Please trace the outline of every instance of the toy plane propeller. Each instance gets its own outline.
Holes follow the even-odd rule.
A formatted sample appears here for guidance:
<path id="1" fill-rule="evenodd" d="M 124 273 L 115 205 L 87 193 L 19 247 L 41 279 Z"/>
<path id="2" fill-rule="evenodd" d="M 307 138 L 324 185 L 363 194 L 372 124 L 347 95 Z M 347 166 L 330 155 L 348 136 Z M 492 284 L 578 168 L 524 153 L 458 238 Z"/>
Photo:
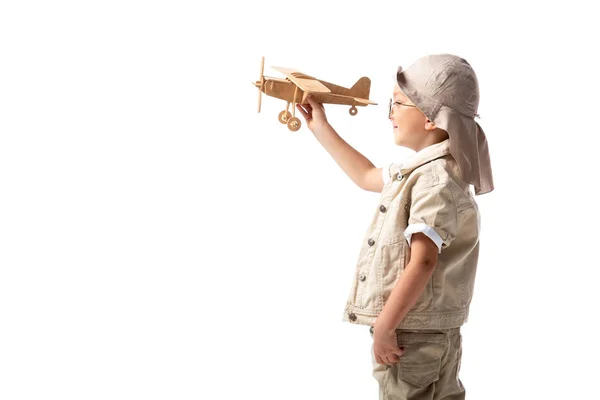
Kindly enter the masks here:
<path id="1" fill-rule="evenodd" d="M 277 67 L 271 67 L 287 77 L 284 79 L 264 76 L 264 58 L 262 56 L 260 76 L 260 80 L 253 83 L 258 89 L 258 110 L 260 114 L 262 93 L 286 101 L 286 109 L 279 113 L 278 119 L 282 124 L 286 124 L 291 131 L 298 131 L 301 126 L 301 122 L 295 115 L 296 104 L 308 104 L 307 98 L 310 93 L 313 99 L 319 103 L 350 105 L 349 113 L 353 116 L 359 112 L 356 106 L 376 105 L 377 103 L 369 100 L 370 86 L 371 82 L 368 77 L 361 77 L 350 89 L 330 83 L 305 74 L 293 69 Z M 292 107 L 292 113 L 289 112 L 290 103 Z"/>

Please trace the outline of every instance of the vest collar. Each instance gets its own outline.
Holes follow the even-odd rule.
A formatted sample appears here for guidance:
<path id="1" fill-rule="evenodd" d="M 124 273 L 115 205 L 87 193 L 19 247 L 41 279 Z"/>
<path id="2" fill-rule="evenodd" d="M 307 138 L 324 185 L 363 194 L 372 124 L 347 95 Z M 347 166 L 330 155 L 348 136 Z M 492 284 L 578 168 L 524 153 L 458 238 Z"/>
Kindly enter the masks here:
<path id="1" fill-rule="evenodd" d="M 399 172 L 401 176 L 408 174 L 417 168 L 433 160 L 444 156 L 450 154 L 449 143 L 449 139 L 447 139 L 442 142 L 431 145 L 412 155 L 403 163 L 399 165 L 394 164 L 392 171 L 392 176 Z"/>

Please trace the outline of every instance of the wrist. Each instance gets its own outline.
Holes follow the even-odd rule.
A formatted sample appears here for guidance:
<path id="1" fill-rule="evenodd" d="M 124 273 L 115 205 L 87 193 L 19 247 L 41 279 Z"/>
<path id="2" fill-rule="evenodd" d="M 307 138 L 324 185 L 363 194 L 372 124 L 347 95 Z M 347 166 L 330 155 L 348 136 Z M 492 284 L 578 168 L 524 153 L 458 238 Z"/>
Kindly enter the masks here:
<path id="1" fill-rule="evenodd" d="M 390 321 L 384 318 L 380 318 L 382 317 L 380 315 L 376 320 L 374 326 L 374 330 L 376 330 L 382 332 L 393 332 L 396 330 L 396 326 L 393 326 Z"/>
<path id="2" fill-rule="evenodd" d="M 319 135 L 324 134 L 325 131 L 332 129 L 331 125 L 325 119 L 325 121 L 315 124 L 312 130 L 315 135 Z"/>

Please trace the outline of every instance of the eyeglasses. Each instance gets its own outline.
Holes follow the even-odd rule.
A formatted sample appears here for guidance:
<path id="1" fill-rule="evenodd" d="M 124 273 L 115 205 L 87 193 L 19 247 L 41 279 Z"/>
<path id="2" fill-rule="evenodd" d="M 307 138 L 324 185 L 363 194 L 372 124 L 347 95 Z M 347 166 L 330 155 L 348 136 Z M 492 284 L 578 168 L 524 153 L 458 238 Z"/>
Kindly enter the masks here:
<path id="1" fill-rule="evenodd" d="M 391 118 L 393 105 L 394 106 L 403 106 L 414 107 L 418 107 L 415 105 L 407 104 L 396 101 L 393 101 L 390 97 L 389 106 L 389 113 L 388 118 Z"/>

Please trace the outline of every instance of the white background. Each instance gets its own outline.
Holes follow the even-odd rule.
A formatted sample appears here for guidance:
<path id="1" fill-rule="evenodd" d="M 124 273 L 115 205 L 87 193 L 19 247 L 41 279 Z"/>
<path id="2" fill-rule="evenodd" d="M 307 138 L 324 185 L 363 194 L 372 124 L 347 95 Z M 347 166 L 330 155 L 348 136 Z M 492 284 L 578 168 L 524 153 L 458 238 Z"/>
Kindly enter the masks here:
<path id="1" fill-rule="evenodd" d="M 265 56 L 265 75 L 283 77 L 270 66 L 286 66 L 343 86 L 351 86 L 361 75 L 372 78 L 371 97 L 379 105 L 359 108 L 358 116 L 350 117 L 346 106 L 327 106 L 328 118 L 341 136 L 377 166 L 401 158 L 386 117 L 396 69 L 430 53 L 449 52 L 465 57 L 478 73 L 481 95 L 479 114 L 490 145 L 496 191 L 477 198 L 482 215 L 481 255 L 469 322 L 463 328 L 462 378 L 469 399 L 586 399 L 598 395 L 594 388 L 598 371 L 598 262 L 597 241 L 598 77 L 597 24 L 590 9 L 573 0 L 556 6 L 540 2 L 239 2 L 148 1 L 52 2 L 5 1 L 0 7 L 0 399 L 377 399 L 377 383 L 371 375 L 369 328 L 341 322 L 361 242 L 380 195 L 356 187 L 305 126 L 293 133 L 276 120 L 285 103 L 263 95 L 261 114 L 257 113 L 257 90 L 251 83 L 259 79 L 260 57 Z"/>

